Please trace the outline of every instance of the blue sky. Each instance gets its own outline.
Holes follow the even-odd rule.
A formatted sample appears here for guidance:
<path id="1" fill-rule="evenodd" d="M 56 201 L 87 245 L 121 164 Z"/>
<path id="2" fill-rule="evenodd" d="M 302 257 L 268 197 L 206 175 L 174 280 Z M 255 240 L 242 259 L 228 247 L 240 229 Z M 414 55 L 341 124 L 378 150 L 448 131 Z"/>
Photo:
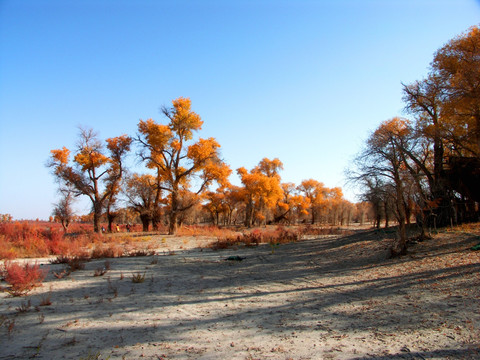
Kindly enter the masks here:
<path id="1" fill-rule="evenodd" d="M 127 133 L 134 136 L 139 119 L 151 118 L 164 122 L 159 109 L 179 96 L 191 97 L 193 109 L 205 120 L 201 137 L 215 137 L 221 145 L 223 158 L 234 170 L 242 166 L 251 169 L 264 157 L 280 159 L 284 165 L 281 180 L 298 184 L 304 179 L 314 178 L 329 187 L 344 186 L 344 171 L 369 134 L 381 121 L 403 114 L 401 83 L 409 83 L 425 77 L 434 52 L 452 38 L 480 22 L 480 3 L 472 0 L 368 0 L 184 1 L 122 0 L 48 1 L 0 0 L 0 213 L 10 213 L 16 219 L 47 219 L 57 198 L 55 181 L 45 165 L 50 150 L 64 146 L 74 149 L 78 134 L 78 126 L 93 127 L 103 139 Z M 79 213 L 88 212 L 88 201 L 77 204 Z M 354 201 L 353 189 L 344 189 L 347 199 Z M 239 183 L 235 175 L 231 182 Z M 135 163 L 133 154 L 129 162 Z"/>

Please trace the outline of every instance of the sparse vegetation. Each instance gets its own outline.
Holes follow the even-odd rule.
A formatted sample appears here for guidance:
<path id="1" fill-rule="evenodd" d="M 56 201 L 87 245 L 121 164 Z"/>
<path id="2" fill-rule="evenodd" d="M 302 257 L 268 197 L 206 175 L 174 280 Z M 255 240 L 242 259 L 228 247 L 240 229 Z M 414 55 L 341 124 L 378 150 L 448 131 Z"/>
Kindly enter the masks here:
<path id="1" fill-rule="evenodd" d="M 50 292 L 47 294 L 42 296 L 41 301 L 39 305 L 40 306 L 50 306 L 52 304 L 51 297 L 51 292 Z"/>
<path id="2" fill-rule="evenodd" d="M 217 239 L 219 240 L 210 244 L 210 248 L 217 250 L 224 249 L 239 245 L 250 246 L 257 246 L 260 244 L 275 244 L 276 247 L 279 244 L 299 241 L 303 233 L 301 229 L 295 228 L 289 229 L 282 226 L 279 226 L 273 229 L 256 229 L 234 236 Z"/>
<path id="3" fill-rule="evenodd" d="M 132 274 L 132 276 L 131 278 L 133 283 L 143 283 L 145 280 L 146 273 L 144 271 L 143 275 L 142 273 L 138 273 Z"/>
<path id="4" fill-rule="evenodd" d="M 26 302 L 22 302 L 20 306 L 16 308 L 16 311 L 19 313 L 24 313 L 28 312 L 31 308 L 31 301 L 30 299 Z"/>
<path id="5" fill-rule="evenodd" d="M 81 358 L 79 360 L 106 360 L 110 359 L 110 356 L 105 357 L 107 358 L 102 359 L 100 351 L 97 352 L 93 353 L 91 353 L 89 352 L 87 356 L 83 357 L 79 357 Z"/>

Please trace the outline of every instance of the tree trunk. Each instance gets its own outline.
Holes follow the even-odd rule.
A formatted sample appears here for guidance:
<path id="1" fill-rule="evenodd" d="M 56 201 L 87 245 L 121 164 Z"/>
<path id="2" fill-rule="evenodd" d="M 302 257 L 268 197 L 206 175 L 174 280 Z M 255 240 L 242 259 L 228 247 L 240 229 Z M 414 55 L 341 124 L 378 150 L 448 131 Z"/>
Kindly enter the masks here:
<path id="1" fill-rule="evenodd" d="M 94 232 L 99 233 L 101 232 L 101 229 L 99 225 L 100 222 L 101 212 L 98 208 L 98 206 L 94 206 L 93 221 Z"/>
<path id="2" fill-rule="evenodd" d="M 159 208 L 155 205 L 155 208 L 152 213 L 151 219 L 153 231 L 158 231 L 161 221 L 161 209 Z"/>
<path id="3" fill-rule="evenodd" d="M 114 221 L 116 217 L 116 214 L 112 213 L 108 211 L 107 211 L 108 229 L 108 230 L 111 234 L 113 232 L 113 228 L 112 226 Z"/>
<path id="4" fill-rule="evenodd" d="M 144 232 L 148 232 L 149 228 L 150 218 L 150 216 L 146 214 L 141 214 L 140 217 L 140 219 L 142 223 L 142 231 Z"/>
<path id="5" fill-rule="evenodd" d="M 172 209 L 169 219 L 170 220 L 169 225 L 168 234 L 171 235 L 175 235 L 177 231 L 177 227 L 178 215 L 176 211 Z"/>
<path id="6" fill-rule="evenodd" d="M 406 203 L 404 203 L 405 211 L 406 220 L 406 224 L 409 225 L 411 224 L 411 207 Z"/>
<path id="7" fill-rule="evenodd" d="M 61 222 L 62 226 L 64 230 L 65 235 L 66 234 L 68 229 L 69 223 L 69 221 L 64 219 L 62 219 Z"/>
<path id="8" fill-rule="evenodd" d="M 389 213 L 388 204 L 386 200 L 384 203 L 385 220 L 385 228 L 388 228 L 389 224 Z"/>
<path id="9" fill-rule="evenodd" d="M 391 251 L 391 257 L 395 257 L 405 255 L 407 251 L 406 219 L 405 208 L 404 206 L 403 195 L 404 192 L 400 177 L 396 174 L 395 178 L 396 186 L 396 205 L 398 213 L 398 217 L 399 229 L 396 241 L 393 245 Z"/>
<path id="10" fill-rule="evenodd" d="M 252 223 L 253 211 L 253 206 L 251 201 L 248 201 L 246 207 L 245 211 L 245 215 L 244 226 L 248 228 L 250 228 Z"/>

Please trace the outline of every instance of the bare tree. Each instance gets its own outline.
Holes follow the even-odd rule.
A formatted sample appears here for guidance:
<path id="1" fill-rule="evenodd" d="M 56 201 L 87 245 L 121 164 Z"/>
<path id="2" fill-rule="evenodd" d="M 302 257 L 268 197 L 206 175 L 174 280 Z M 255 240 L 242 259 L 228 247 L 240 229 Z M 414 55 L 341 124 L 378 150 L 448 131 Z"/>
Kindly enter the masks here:
<path id="1" fill-rule="evenodd" d="M 74 191 L 71 187 L 67 186 L 63 186 L 60 190 L 61 198 L 58 203 L 54 204 L 54 208 L 52 214 L 52 215 L 56 221 L 60 221 L 65 233 L 68 231 L 68 228 L 73 219 L 75 213 L 72 207 L 75 199 L 74 196 Z"/>
<path id="2" fill-rule="evenodd" d="M 384 180 L 386 184 L 391 184 L 394 190 L 396 210 L 396 215 L 399 226 L 397 241 L 392 245 L 391 252 L 391 256 L 397 256 L 405 254 L 407 249 L 406 216 L 404 196 L 405 192 L 404 187 L 405 166 L 401 143 L 404 144 L 406 138 L 410 131 L 410 126 L 407 120 L 399 118 L 393 118 L 393 119 L 383 122 L 369 138 L 365 149 L 356 159 L 357 170 L 351 173 L 351 178 L 358 180 L 358 181 L 379 178 Z"/>

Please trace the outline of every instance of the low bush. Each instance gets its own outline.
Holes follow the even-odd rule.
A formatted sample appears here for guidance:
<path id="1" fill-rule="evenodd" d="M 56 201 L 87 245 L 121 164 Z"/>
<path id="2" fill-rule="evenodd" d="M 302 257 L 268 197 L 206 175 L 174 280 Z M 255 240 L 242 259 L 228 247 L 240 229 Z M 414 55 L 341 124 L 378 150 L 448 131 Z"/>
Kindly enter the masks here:
<path id="1" fill-rule="evenodd" d="M 135 250 L 128 252 L 124 253 L 124 256 L 127 257 L 141 257 L 152 256 L 156 255 L 156 251 L 154 250 L 147 249 L 144 249 L 140 250 Z"/>
<path id="2" fill-rule="evenodd" d="M 240 243 L 242 243 L 241 236 L 235 236 L 233 237 L 227 237 L 219 239 L 213 243 L 209 244 L 209 247 L 214 250 L 228 249 Z"/>
<path id="3" fill-rule="evenodd" d="M 73 272 L 78 270 L 82 270 L 85 269 L 85 262 L 90 260 L 83 257 L 75 256 L 69 259 L 67 263 L 69 272 Z"/>
<path id="4" fill-rule="evenodd" d="M 353 232 L 349 230 L 342 229 L 339 227 L 328 226 L 322 227 L 310 225 L 309 225 L 299 228 L 299 232 L 303 235 L 351 235 Z"/>
<path id="5" fill-rule="evenodd" d="M 287 229 L 281 226 L 274 229 L 264 229 L 266 230 L 257 229 L 235 236 L 229 236 L 220 238 L 215 242 L 210 244 L 210 248 L 216 250 L 229 248 L 236 245 L 242 244 L 246 246 L 257 246 L 262 243 L 267 243 L 275 246 L 279 244 L 293 242 L 300 240 L 301 236 L 300 232 L 294 229 Z"/>
<path id="6" fill-rule="evenodd" d="M 34 288 L 41 285 L 46 275 L 47 271 L 40 269 L 40 267 L 37 263 L 33 264 L 25 263 L 27 264 L 22 265 L 15 263 L 7 263 L 4 264 L 4 268 L 2 274 L 5 280 L 10 286 L 10 287 L 5 290 L 13 296 L 21 296 L 25 295 Z"/>
<path id="7" fill-rule="evenodd" d="M 109 258 L 113 258 L 118 256 L 114 248 L 105 246 L 103 247 L 97 247 L 93 249 L 90 255 L 91 258 L 94 259 Z"/>
<path id="8" fill-rule="evenodd" d="M 220 227 L 212 225 L 191 225 L 187 226 L 185 225 L 177 229 L 177 235 L 182 236 L 204 236 L 222 238 L 234 236 L 236 235 L 236 232 L 230 229 Z"/>

